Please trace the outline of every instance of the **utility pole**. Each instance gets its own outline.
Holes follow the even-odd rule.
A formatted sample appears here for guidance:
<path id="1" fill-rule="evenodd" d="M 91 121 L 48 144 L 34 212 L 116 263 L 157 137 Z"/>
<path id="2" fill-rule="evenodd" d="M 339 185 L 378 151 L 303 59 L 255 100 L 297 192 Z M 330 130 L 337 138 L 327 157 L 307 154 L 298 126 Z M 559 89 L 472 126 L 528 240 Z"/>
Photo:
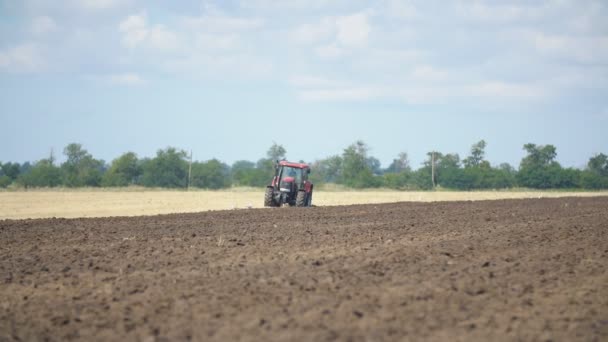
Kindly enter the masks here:
<path id="1" fill-rule="evenodd" d="M 435 153 L 434 151 L 430 154 L 432 154 L 431 162 L 432 180 L 432 185 L 434 189 L 436 185 L 435 182 Z"/>
<path id="2" fill-rule="evenodd" d="M 189 192 L 191 184 L 191 180 L 192 162 L 192 157 L 193 153 L 191 149 L 191 151 L 189 161 L 188 181 L 188 183 L 187 189 Z"/>
<path id="3" fill-rule="evenodd" d="M 54 156 L 54 151 L 53 147 L 51 147 L 49 161 L 50 165 L 53 165 L 55 159 Z"/>

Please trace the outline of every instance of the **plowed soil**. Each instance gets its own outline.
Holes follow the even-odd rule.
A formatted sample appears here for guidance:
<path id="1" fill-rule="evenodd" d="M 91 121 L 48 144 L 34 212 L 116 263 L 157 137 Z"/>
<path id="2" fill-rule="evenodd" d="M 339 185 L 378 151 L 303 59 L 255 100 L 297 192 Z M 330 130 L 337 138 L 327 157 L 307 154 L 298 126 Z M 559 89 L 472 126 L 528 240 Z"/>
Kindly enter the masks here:
<path id="1" fill-rule="evenodd" d="M 399 340 L 494 341 L 499 340 L 608 341 L 608 197 L 429 203 L 403 203 L 330 207 L 257 209 L 125 218 L 10 220 L 0 221 L 0 340 L 167 340 L 230 341 L 308 340 L 380 341 Z"/>

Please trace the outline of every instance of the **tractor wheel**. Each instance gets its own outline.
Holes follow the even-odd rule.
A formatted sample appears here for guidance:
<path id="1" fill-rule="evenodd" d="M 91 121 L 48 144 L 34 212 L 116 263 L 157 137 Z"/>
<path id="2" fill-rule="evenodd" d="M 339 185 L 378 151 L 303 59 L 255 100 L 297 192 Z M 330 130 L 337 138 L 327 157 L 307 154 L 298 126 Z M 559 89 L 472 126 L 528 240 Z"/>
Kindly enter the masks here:
<path id="1" fill-rule="evenodd" d="M 313 191 L 311 188 L 311 190 L 307 197 L 307 205 L 305 206 L 310 207 L 312 206 L 312 199 Z"/>
<path id="2" fill-rule="evenodd" d="M 298 191 L 296 199 L 296 207 L 303 207 L 307 206 L 307 193 L 304 191 Z"/>
<path id="3" fill-rule="evenodd" d="M 274 207 L 275 205 L 273 199 L 273 188 L 271 187 L 267 187 L 266 190 L 264 198 L 264 206 L 267 207 Z"/>

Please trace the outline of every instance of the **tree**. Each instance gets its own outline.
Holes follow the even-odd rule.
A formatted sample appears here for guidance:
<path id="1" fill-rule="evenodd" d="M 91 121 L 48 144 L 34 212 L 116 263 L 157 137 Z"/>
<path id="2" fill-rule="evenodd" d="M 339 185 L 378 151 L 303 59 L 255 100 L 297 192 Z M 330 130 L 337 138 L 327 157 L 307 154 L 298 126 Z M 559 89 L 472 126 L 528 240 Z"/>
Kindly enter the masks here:
<path id="1" fill-rule="evenodd" d="M 383 176 L 383 186 L 394 189 L 398 189 L 419 188 L 413 184 L 412 180 L 413 180 L 411 171 L 403 171 L 398 173 L 385 173 Z"/>
<path id="2" fill-rule="evenodd" d="M 284 159 L 286 155 L 286 151 L 284 147 L 282 145 L 278 145 L 275 141 L 273 144 L 269 149 L 267 152 L 267 157 L 273 162 Z"/>
<path id="3" fill-rule="evenodd" d="M 249 175 L 255 168 L 255 163 L 248 161 L 244 160 L 240 160 L 233 163 L 231 168 L 232 172 L 232 177 L 234 185 L 239 185 L 241 186 L 248 185 L 248 181 Z"/>
<path id="4" fill-rule="evenodd" d="M 436 182 L 443 187 L 448 188 L 467 190 L 472 189 L 472 179 L 468 174 L 464 173 L 460 166 L 460 158 L 458 154 L 451 154 L 442 155 L 437 159 L 436 174 L 437 172 Z"/>
<path id="5" fill-rule="evenodd" d="M 274 169 L 274 164 L 271 159 L 262 158 L 256 163 L 249 161 L 242 160 L 234 163 L 231 170 L 233 183 L 234 185 L 241 186 L 264 187 L 269 183 L 273 175 Z"/>
<path id="6" fill-rule="evenodd" d="M 484 140 L 480 140 L 480 141 L 472 145 L 471 150 L 471 154 L 469 157 L 465 158 L 463 162 L 466 167 L 474 167 L 479 166 L 484 160 L 486 143 Z"/>
<path id="7" fill-rule="evenodd" d="M 230 167 L 216 159 L 213 159 L 206 162 L 197 162 L 192 164 L 192 186 L 207 189 L 218 189 L 230 187 L 231 183 L 230 178 Z"/>
<path id="8" fill-rule="evenodd" d="M 64 184 L 69 187 L 92 186 L 100 186 L 104 165 L 103 161 L 94 159 L 85 149 L 83 149 L 81 144 L 71 143 L 64 148 L 64 153 L 67 159 L 61 166 L 64 177 Z"/>
<path id="9" fill-rule="evenodd" d="M 516 178 L 517 172 L 509 163 L 503 163 L 498 166 L 498 168 L 492 168 L 491 188 L 498 189 L 510 188 L 516 185 Z"/>
<path id="10" fill-rule="evenodd" d="M 146 161 L 142 166 L 143 171 L 142 178 L 142 185 L 150 187 L 181 188 L 187 187 L 188 164 L 186 160 L 187 156 L 186 152 L 182 150 L 178 150 L 173 147 L 168 147 L 163 150 L 158 150 L 155 158 Z"/>
<path id="11" fill-rule="evenodd" d="M 381 162 L 376 158 L 372 156 L 371 156 L 366 159 L 366 162 L 368 166 L 374 175 L 382 175 L 383 171 L 381 167 Z"/>
<path id="12" fill-rule="evenodd" d="M 20 168 L 20 174 L 24 174 L 29 172 L 31 170 L 32 166 L 30 162 L 27 161 L 23 163 Z"/>
<path id="13" fill-rule="evenodd" d="M 590 189 L 608 189 L 608 156 L 602 153 L 600 153 L 590 158 L 588 162 L 587 167 L 580 175 L 580 183 L 582 187 Z"/>
<path id="14" fill-rule="evenodd" d="M 17 180 L 18 183 L 26 187 L 55 187 L 61 185 L 63 176 L 62 174 L 62 170 L 54 165 L 52 159 L 43 159 L 35 163 L 27 173 L 21 174 Z"/>
<path id="15" fill-rule="evenodd" d="M 587 169 L 592 172 L 600 176 L 608 176 L 608 156 L 602 153 L 600 153 L 590 158 L 587 165 Z"/>
<path id="16" fill-rule="evenodd" d="M 8 162 L 4 164 L 0 163 L 0 174 L 7 176 L 11 181 L 12 181 L 16 180 L 20 173 L 21 165 L 18 163 L 14 163 Z"/>
<path id="17" fill-rule="evenodd" d="M 345 149 L 342 156 L 342 173 L 341 182 L 345 185 L 355 188 L 374 187 L 380 185 L 374 178 L 372 170 L 368 162 L 368 157 L 367 155 L 369 148 L 363 141 L 359 140 Z"/>
<path id="18" fill-rule="evenodd" d="M 462 176 L 464 176 L 460 183 L 466 189 L 477 189 L 498 188 L 502 188 L 503 184 L 495 184 L 495 181 L 498 181 L 498 174 L 496 169 L 493 169 L 488 161 L 484 159 L 485 155 L 485 148 L 487 145 L 485 141 L 481 140 L 471 146 L 471 152 L 469 156 L 463 160 L 464 168 Z"/>
<path id="19" fill-rule="evenodd" d="M 430 166 L 423 166 L 417 170 L 412 172 L 407 183 L 409 187 L 413 189 L 428 190 L 432 189 L 433 187 L 431 176 L 431 171 Z"/>
<path id="20" fill-rule="evenodd" d="M 127 152 L 118 158 L 113 160 L 110 167 L 103 176 L 101 184 L 104 186 L 108 186 L 112 187 L 117 186 L 127 186 L 136 184 L 143 171 L 136 154 L 132 152 Z"/>
<path id="21" fill-rule="evenodd" d="M 548 166 L 552 164 L 557 155 L 556 151 L 556 147 L 552 145 L 537 145 L 530 143 L 524 145 L 524 149 L 529 154 L 521 160 L 521 167 L 532 166 Z"/>
<path id="22" fill-rule="evenodd" d="M 524 149 L 529 154 L 522 159 L 517 177 L 519 184 L 525 187 L 545 189 L 548 188 L 557 187 L 559 182 L 559 175 L 562 167 L 554 160 L 557 155 L 555 146 L 551 145 L 537 145 L 529 143 L 524 145 Z"/>
<path id="23" fill-rule="evenodd" d="M 411 171 L 409 163 L 408 154 L 405 152 L 400 152 L 395 160 L 394 158 L 392 162 L 389 166 L 385 171 L 385 173 L 399 173 L 405 171 Z"/>
<path id="24" fill-rule="evenodd" d="M 343 165 L 342 157 L 338 155 L 334 155 L 324 159 L 315 161 L 311 166 L 312 171 L 311 174 L 311 181 L 316 184 L 327 183 L 338 183 L 342 176 L 342 163 Z"/>

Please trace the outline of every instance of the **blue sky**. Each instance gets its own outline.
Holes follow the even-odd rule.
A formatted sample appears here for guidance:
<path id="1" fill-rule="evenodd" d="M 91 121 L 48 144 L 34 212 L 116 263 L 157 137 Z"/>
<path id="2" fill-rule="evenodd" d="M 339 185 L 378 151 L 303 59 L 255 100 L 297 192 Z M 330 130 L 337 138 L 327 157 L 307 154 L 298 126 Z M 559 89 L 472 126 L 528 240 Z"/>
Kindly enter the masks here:
<path id="1" fill-rule="evenodd" d="M 238 159 L 258 160 L 274 141 L 286 147 L 290 159 L 311 161 L 339 153 L 352 142 L 362 138 L 385 167 L 400 151 L 408 152 L 412 166 L 418 167 L 429 150 L 467 155 L 472 144 L 485 138 L 488 158 L 494 165 L 505 161 L 517 167 L 524 154 L 522 147 L 526 142 L 557 145 L 558 159 L 565 166 L 583 167 L 591 155 L 608 150 L 608 2 L 587 0 L 515 1 L 298 0 L 288 1 L 258 0 L 209 1 L 115 0 L 0 0 L 0 161 L 32 161 L 47 157 L 51 147 L 58 153 L 70 142 L 79 142 L 96 157 L 109 161 L 127 151 L 152 157 L 157 149 L 172 146 L 194 151 L 195 160 L 215 158 L 231 163 Z"/>

